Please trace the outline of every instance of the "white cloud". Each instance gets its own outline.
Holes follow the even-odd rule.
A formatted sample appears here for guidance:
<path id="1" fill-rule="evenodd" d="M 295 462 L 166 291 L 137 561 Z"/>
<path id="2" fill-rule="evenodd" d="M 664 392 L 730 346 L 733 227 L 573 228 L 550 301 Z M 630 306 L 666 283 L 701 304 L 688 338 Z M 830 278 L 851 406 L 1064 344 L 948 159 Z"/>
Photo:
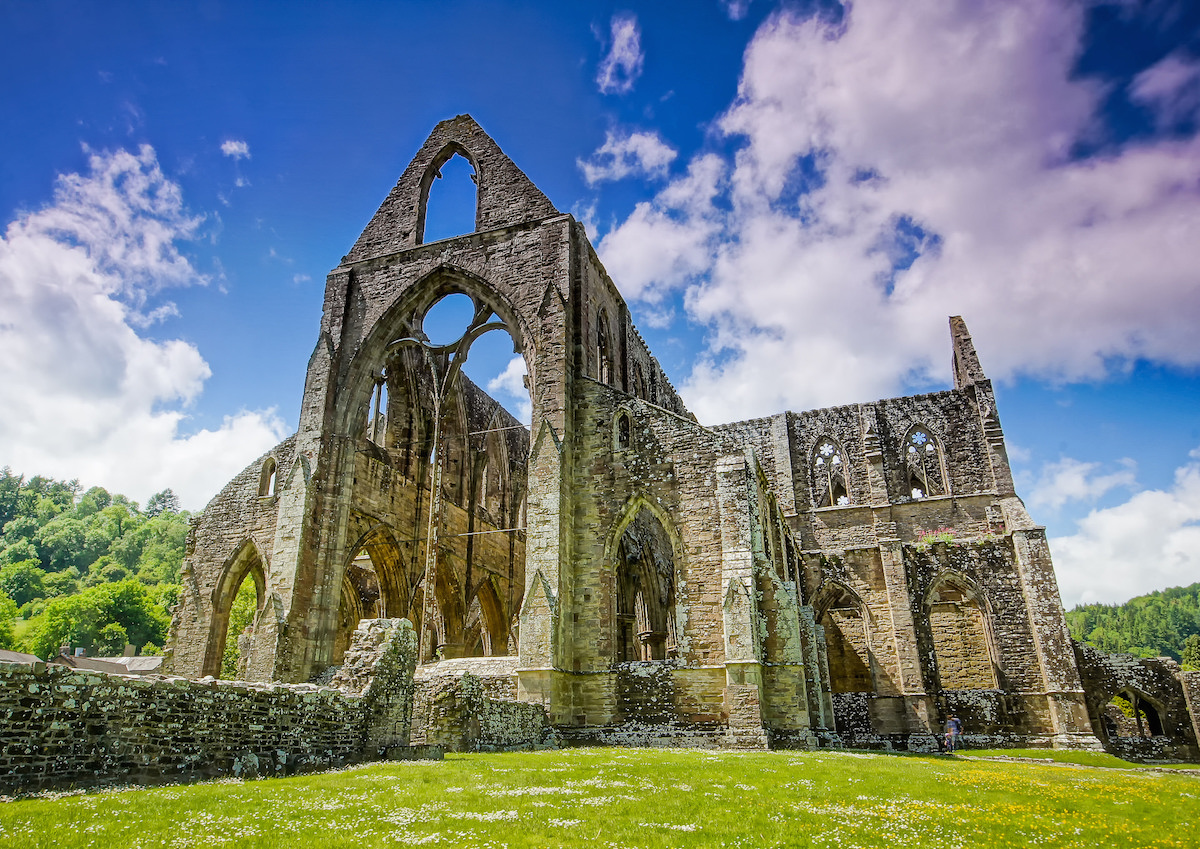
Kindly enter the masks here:
<path id="1" fill-rule="evenodd" d="M 245 158 L 248 159 L 251 155 L 247 141 L 230 139 L 223 142 L 220 149 L 225 156 L 230 157 L 236 160 Z"/>
<path id="2" fill-rule="evenodd" d="M 644 60 L 640 42 L 640 31 L 636 16 L 631 13 L 616 13 L 611 20 L 611 42 L 609 51 L 602 59 L 598 70 L 597 81 L 600 92 L 606 94 L 624 94 L 631 91 L 643 68 Z"/>
<path id="3" fill-rule="evenodd" d="M 1050 543 L 1064 605 L 1068 608 L 1081 603 L 1120 603 L 1134 596 L 1167 587 L 1188 585 L 1200 580 L 1200 450 L 1191 452 L 1191 461 L 1176 470 L 1173 486 L 1166 490 L 1141 491 L 1121 505 L 1092 512 L 1079 522 L 1075 535 L 1051 538 Z"/>
<path id="4" fill-rule="evenodd" d="M 1200 365 L 1200 293 L 1195 270 L 1200 264 L 1200 140 L 1147 141 L 1080 161 L 1069 158 L 1073 143 L 1094 133 L 1104 92 L 1097 84 L 1071 75 L 1083 32 L 1083 8 L 1075 3 L 859 0 L 838 25 L 784 10 L 763 23 L 747 51 L 737 99 L 716 124 L 718 134 L 741 145 L 732 155 L 699 154 L 689 170 L 611 229 L 599 246 L 604 263 L 627 296 L 658 303 L 667 292 L 682 290 L 689 317 L 710 327 L 709 346 L 681 391 L 702 421 L 829 405 L 884 397 L 948 380 L 946 316 L 961 313 L 969 323 L 990 375 L 1095 380 L 1137 358 L 1185 366 Z M 721 173 L 710 196 L 696 189 L 696 169 L 701 162 L 706 173 Z"/>
<path id="5" fill-rule="evenodd" d="M 1045 465 L 1030 492 L 1029 505 L 1056 511 L 1071 501 L 1094 502 L 1114 488 L 1135 486 L 1136 480 L 1136 467 L 1132 460 L 1123 458 L 1120 470 L 1099 475 L 1100 464 L 1066 457 Z"/>
<path id="6" fill-rule="evenodd" d="M 608 131 L 603 145 L 594 152 L 588 160 L 577 159 L 577 165 L 581 170 L 587 183 L 592 186 L 600 182 L 634 176 L 661 178 L 666 176 L 669 165 L 677 156 L 677 151 L 664 142 L 656 132 L 630 132 L 620 136 Z"/>
<path id="7" fill-rule="evenodd" d="M 723 8 L 730 19 L 736 21 L 744 18 L 753 0 L 719 0 L 720 4 Z"/>
<path id="8" fill-rule="evenodd" d="M 1132 98 L 1145 104 L 1153 110 L 1160 126 L 1168 127 L 1195 117 L 1200 110 L 1200 62 L 1175 52 L 1136 76 L 1130 87 L 1130 93 Z"/>
<path id="9" fill-rule="evenodd" d="M 509 403 L 504 403 L 504 398 L 497 398 L 506 408 L 511 410 L 517 419 L 528 426 L 532 417 L 531 404 L 529 392 L 525 385 L 525 377 L 527 373 L 527 366 L 523 356 L 517 355 L 510 360 L 503 372 L 490 380 L 487 385 L 486 390 L 489 394 L 506 396 Z"/>
<path id="10" fill-rule="evenodd" d="M 52 205 L 12 220 L 0 241 L 0 386 L 4 387 L 5 414 L 0 419 L 0 463 L 26 473 L 78 478 L 142 500 L 161 488 L 172 487 L 191 510 L 202 506 L 228 478 L 282 437 L 282 424 L 273 412 L 243 412 L 226 419 L 221 428 L 180 436 L 186 406 L 196 399 L 211 371 L 196 348 L 181 340 L 153 341 L 137 331 L 174 311 L 173 304 L 149 305 L 164 288 L 205 282 L 175 245 L 196 235 L 201 220 L 186 213 L 178 186 L 161 173 L 154 151 L 146 145 L 137 152 L 90 153 L 90 173 L 60 176 Z"/>

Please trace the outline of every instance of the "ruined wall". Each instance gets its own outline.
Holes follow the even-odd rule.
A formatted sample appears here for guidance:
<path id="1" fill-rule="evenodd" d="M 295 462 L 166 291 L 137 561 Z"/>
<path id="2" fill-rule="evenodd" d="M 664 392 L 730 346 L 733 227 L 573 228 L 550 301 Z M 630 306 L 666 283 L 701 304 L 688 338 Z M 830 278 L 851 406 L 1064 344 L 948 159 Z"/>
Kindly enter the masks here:
<path id="1" fill-rule="evenodd" d="M 427 676 L 419 683 L 416 701 L 413 743 L 439 747 L 451 751 L 497 751 L 555 747 L 559 743 L 543 706 L 513 700 L 504 696 L 510 685 L 495 679 L 482 679 L 467 671 L 457 674 Z"/>
<path id="2" fill-rule="evenodd" d="M 186 677 L 218 674 L 225 630 L 216 632 L 227 609 L 243 578 L 256 580 L 247 570 L 257 571 L 263 582 L 262 612 L 250 656 L 249 678 L 257 680 L 270 679 L 278 632 L 283 616 L 282 600 L 272 586 L 271 569 L 279 492 L 307 474 L 295 456 L 295 437 L 290 437 L 246 467 L 192 521 L 180 577 L 181 595 L 174 613 L 163 669 Z"/>
<path id="3" fill-rule="evenodd" d="M 279 775 L 378 758 L 388 747 L 408 745 L 416 642 L 411 626 L 399 619 L 365 623 L 359 634 L 361 646 L 346 681 L 351 691 L 305 685 L 284 685 L 115 675 L 41 663 L 0 665 L 0 790 L 8 792 L 39 787 L 191 778 L 224 775 Z"/>
<path id="4" fill-rule="evenodd" d="M 1200 757 L 1193 709 L 1198 675 L 1181 671 L 1176 663 L 1168 658 L 1143 659 L 1131 655 L 1109 654 L 1073 641 L 1074 652 L 1087 697 L 1086 704 L 1093 725 L 1107 750 L 1119 756 L 1137 760 L 1171 758 L 1194 760 Z M 1130 695 L 1150 707 L 1151 723 L 1123 722 L 1105 716 L 1110 701 L 1118 694 Z"/>

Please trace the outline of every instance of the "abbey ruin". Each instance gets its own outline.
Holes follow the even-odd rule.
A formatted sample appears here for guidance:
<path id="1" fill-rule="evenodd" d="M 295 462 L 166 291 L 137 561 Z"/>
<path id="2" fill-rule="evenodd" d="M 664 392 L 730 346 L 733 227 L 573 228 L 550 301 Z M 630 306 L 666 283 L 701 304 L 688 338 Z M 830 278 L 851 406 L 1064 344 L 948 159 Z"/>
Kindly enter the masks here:
<path id="1" fill-rule="evenodd" d="M 576 220 L 558 211 L 469 116 L 439 123 L 347 255 L 328 275 L 320 332 L 308 368 L 297 433 L 235 477 L 193 524 L 166 662 L 175 676 L 218 676 L 226 639 L 239 639 L 244 680 L 300 683 L 323 680 L 341 665 L 360 620 L 405 618 L 416 628 L 417 691 L 412 739 L 433 742 L 430 705 L 452 688 L 483 688 L 471 703 L 541 708 L 558 742 L 763 746 L 851 745 L 927 749 L 950 712 L 962 718 L 967 736 L 997 745 L 1097 748 L 1118 736 L 1101 718 L 1112 694 L 1128 691 L 1152 709 L 1164 752 L 1195 756 L 1195 678 L 1141 662 L 1123 665 L 1071 643 L 1044 534 L 1015 493 L 993 391 L 962 319 L 949 320 L 954 383 L 947 391 L 710 426 L 696 421 L 639 335 L 623 299 Z M 460 371 L 473 342 L 487 332 L 506 332 L 526 363 L 533 424 L 527 429 Z M 471 163 L 478 188 L 475 232 L 426 244 L 425 211 L 431 183 L 454 154 Z M 455 343 L 431 343 L 421 323 L 433 305 L 452 292 L 470 297 L 475 315 Z M 252 625 L 241 636 L 226 634 L 232 599 L 244 580 L 254 582 L 259 605 Z"/>

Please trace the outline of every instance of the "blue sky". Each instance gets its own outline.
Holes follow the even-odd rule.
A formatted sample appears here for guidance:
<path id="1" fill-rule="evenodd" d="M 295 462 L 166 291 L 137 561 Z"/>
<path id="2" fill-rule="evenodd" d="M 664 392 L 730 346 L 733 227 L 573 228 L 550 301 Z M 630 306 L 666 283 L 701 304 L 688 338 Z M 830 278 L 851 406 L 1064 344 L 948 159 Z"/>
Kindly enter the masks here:
<path id="1" fill-rule="evenodd" d="M 316 339 L 325 274 L 338 263 L 436 122 L 468 111 L 559 207 L 584 222 L 647 340 L 700 420 L 710 423 L 945 388 L 949 382 L 948 314 L 964 315 L 996 390 L 1021 495 L 1050 535 L 1065 602 L 1108 600 L 1200 580 L 1200 13 L 1191 2 L 973 2 L 861 0 L 848 12 L 834 3 L 688 1 L 641 3 L 0 3 L 0 405 L 0 466 L 102 484 L 139 499 L 170 485 L 196 510 L 233 474 L 295 427 L 307 358 Z M 498 339 L 471 362 L 474 377 L 516 408 L 511 355 Z M 431 200 L 430 227 L 453 233 L 466 175 L 449 165 Z"/>

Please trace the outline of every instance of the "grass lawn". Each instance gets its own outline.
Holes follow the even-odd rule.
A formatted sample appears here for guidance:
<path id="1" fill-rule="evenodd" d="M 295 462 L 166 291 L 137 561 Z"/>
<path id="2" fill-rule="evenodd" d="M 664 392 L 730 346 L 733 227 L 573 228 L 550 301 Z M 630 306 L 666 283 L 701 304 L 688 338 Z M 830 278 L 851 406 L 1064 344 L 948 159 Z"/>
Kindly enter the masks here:
<path id="1" fill-rule="evenodd" d="M 448 755 L 445 761 L 377 764 L 333 773 L 248 782 L 236 781 L 25 799 L 0 804 L 0 845 L 27 847 L 241 846 L 297 848 L 411 845 L 478 847 L 610 846 L 619 847 L 734 846 L 914 847 L 1049 846 L 1191 847 L 1200 846 L 1200 776 L 1085 766 L 839 752 L 719 752 L 668 750 L 578 749 L 531 753 Z"/>

